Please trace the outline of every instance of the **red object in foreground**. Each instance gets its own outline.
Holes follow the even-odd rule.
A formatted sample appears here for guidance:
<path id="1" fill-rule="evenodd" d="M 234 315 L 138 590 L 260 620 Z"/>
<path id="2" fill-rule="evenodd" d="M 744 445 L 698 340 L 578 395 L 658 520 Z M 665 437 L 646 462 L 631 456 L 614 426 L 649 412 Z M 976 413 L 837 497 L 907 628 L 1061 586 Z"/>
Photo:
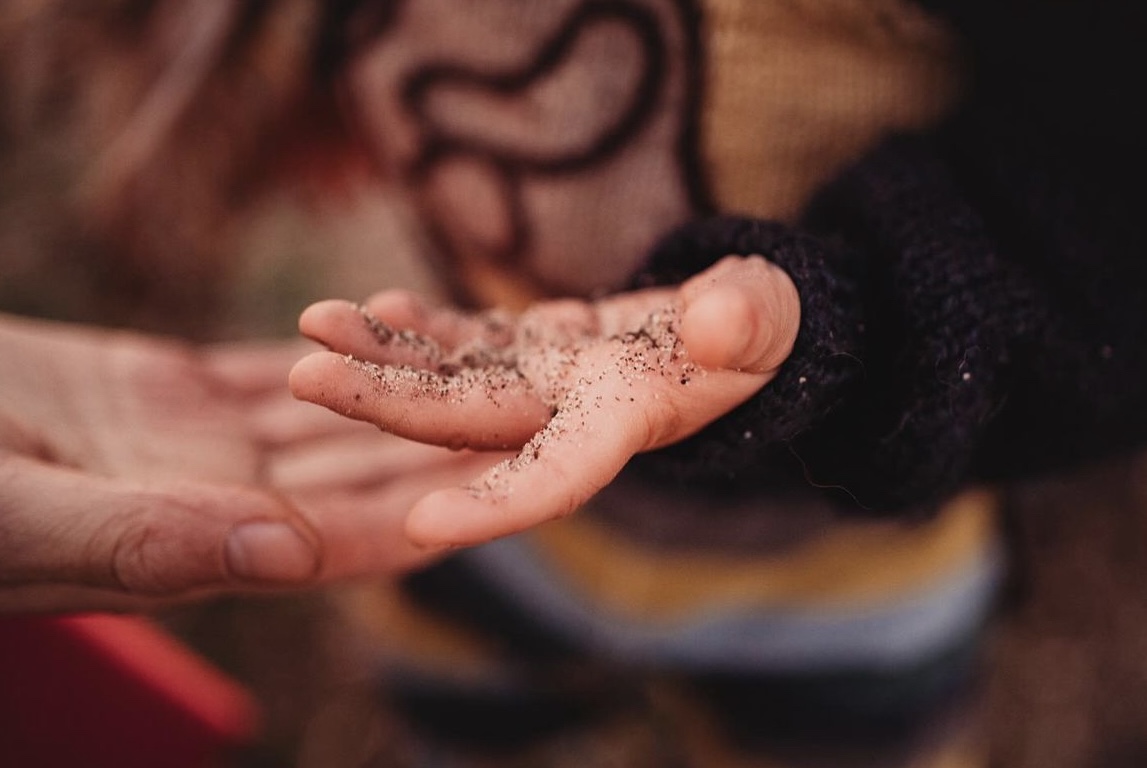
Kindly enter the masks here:
<path id="1" fill-rule="evenodd" d="M 228 751 L 252 739 L 257 729 L 258 708 L 250 693 L 145 618 L 94 614 L 71 616 L 0 616 L 0 766 L 155 768 L 204 768 L 225 762 Z"/>

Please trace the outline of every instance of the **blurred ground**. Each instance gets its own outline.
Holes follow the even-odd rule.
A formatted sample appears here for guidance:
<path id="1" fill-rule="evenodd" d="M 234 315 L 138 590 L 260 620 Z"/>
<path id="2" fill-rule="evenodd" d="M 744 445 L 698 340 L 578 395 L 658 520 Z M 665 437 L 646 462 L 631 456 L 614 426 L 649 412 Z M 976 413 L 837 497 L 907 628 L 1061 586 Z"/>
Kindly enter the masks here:
<path id="1" fill-rule="evenodd" d="M 1129 768 L 1147 763 L 1147 457 L 1134 457 L 1009 489 L 1006 524 L 1014 569 L 992 641 L 986 673 L 986 720 L 993 766 L 1004 768 Z M 267 709 L 265 738 L 240 763 L 246 766 L 412 766 L 445 764 L 409 739 L 373 693 L 370 648 L 343 607 L 353 586 L 282 598 L 230 599 L 169 611 L 161 617 L 175 631 L 255 691 Z M 361 297 L 366 291 L 396 285 L 433 289 L 399 207 L 380 190 L 365 189 L 355 204 L 321 216 L 288 196 L 271 200 L 251 217 L 227 254 L 228 280 L 213 309 L 182 330 L 199 339 L 292 335 L 297 312 L 311 300 L 332 296 Z M 120 296 L 131 286 L 111 279 L 115 256 L 92 249 L 70 217 L 66 185 L 68 161 L 47 143 L 4 144 L 0 135 L 0 309 L 50 317 L 180 331 L 146 295 Z M 515 764 L 545 766 L 671 764 L 657 758 L 657 723 L 636 720 L 543 750 Z M 129 297 L 139 308 L 124 312 Z"/>

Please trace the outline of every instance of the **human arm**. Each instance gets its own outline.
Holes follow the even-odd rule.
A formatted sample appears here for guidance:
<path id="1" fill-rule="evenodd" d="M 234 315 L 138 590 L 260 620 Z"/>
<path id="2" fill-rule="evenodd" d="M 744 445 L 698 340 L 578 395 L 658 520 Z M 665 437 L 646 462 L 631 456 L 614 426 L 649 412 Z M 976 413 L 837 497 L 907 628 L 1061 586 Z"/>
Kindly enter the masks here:
<path id="1" fill-rule="evenodd" d="M 659 475 L 729 483 L 730 472 L 744 485 L 770 488 L 779 474 L 795 485 L 825 487 L 838 502 L 880 512 L 927 506 L 968 482 L 1005 480 L 1069 468 L 1144 444 L 1144 334 L 1147 322 L 1140 293 L 1147 276 L 1142 212 L 1147 205 L 1142 113 L 1129 98 L 1142 72 L 1144 11 L 1140 6 L 1071 2 L 1037 8 L 1021 3 L 927 1 L 923 4 L 954 25 L 969 67 L 965 98 L 958 113 L 927 136 L 896 138 L 868 153 L 826 187 L 794 228 L 729 218 L 697 223 L 669 237 L 645 272 L 654 283 L 672 283 L 725 253 L 748 249 L 767 254 L 791 272 L 800 290 L 806 323 L 789 366 L 759 396 L 692 442 L 641 462 Z M 802 233 L 810 247 L 776 254 L 749 231 L 756 226 L 772 240 L 780 233 Z M 756 425 L 757 445 L 739 438 Z"/>
<path id="2" fill-rule="evenodd" d="M 1079 25 L 1078 7 L 1038 12 L 984 3 L 975 13 L 952 5 L 979 68 L 973 94 L 958 117 L 929 137 L 897 138 L 871 151 L 828 186 L 795 226 L 731 216 L 695 222 L 669 235 L 654 252 L 637 285 L 671 286 L 699 273 L 727 254 L 761 253 L 791 276 L 801 297 L 801 328 L 792 354 L 769 383 L 721 418 L 675 445 L 636 457 L 635 465 L 669 483 L 774 490 L 777 484 L 822 489 L 846 506 L 888 513 L 929 506 L 970 482 L 1018 477 L 1073 465 L 1142 444 L 1144 435 L 1144 314 L 1138 294 L 1146 280 L 1141 212 L 1145 205 L 1140 131 L 1126 105 L 1136 69 L 1112 65 L 1112 58 L 1143 47 L 1109 45 L 1109 32 L 1139 29 L 1129 24 Z M 1062 57 L 1058 52 L 1083 45 L 1089 55 Z"/>
<path id="3" fill-rule="evenodd" d="M 1147 328 L 1139 291 L 1144 281 L 1143 232 L 1135 223 L 1144 201 L 1129 162 L 1119 171 L 1100 153 L 1055 155 L 1056 141 L 1042 143 L 1021 132 L 1006 136 L 989 116 L 969 114 L 934 137 L 898 137 L 871 153 L 822 192 L 797 230 L 777 224 L 725 217 L 689 225 L 669 237 L 653 256 L 646 275 L 669 283 L 733 249 L 759 249 L 790 272 L 801 293 L 805 321 L 793 354 L 775 381 L 736 411 L 695 439 L 642 462 L 648 470 L 664 476 L 762 487 L 762 466 L 784 466 L 788 482 L 822 488 L 845 505 L 886 513 L 927 506 L 969 482 L 1008 479 L 1069 467 L 1142 444 L 1147 432 L 1142 381 L 1147 365 L 1140 339 Z"/>
<path id="4" fill-rule="evenodd" d="M 589 495 L 633 454 L 635 467 L 669 483 L 773 490 L 784 484 L 821 489 L 842 504 L 884 514 L 929 506 L 970 482 L 1015 477 L 1070 465 L 1138 444 L 1147 433 L 1142 375 L 1147 366 L 1136 340 L 1146 331 L 1136 292 L 1143 281 L 1133 233 L 1113 229 L 1096 234 L 1072 207 L 1079 192 L 1064 177 L 1038 195 L 1023 186 L 1013 192 L 1033 208 L 1001 223 L 988 202 L 1005 187 L 1002 180 L 979 176 L 1001 155 L 1018 155 L 957 132 L 946 141 L 903 137 L 876 150 L 825 190 L 800 228 L 734 217 L 695 222 L 670 235 L 652 254 L 640 284 L 670 287 L 710 267 L 728 253 L 763 253 L 791 279 L 800 297 L 800 330 L 785 362 L 669 441 L 643 441 L 616 452 L 591 484 L 578 477 L 561 505 L 533 505 L 557 515 Z M 361 418 L 379 416 L 366 407 L 349 405 L 348 364 L 332 355 L 326 372 L 311 368 L 295 380 L 295 392 Z M 386 363 L 366 336 L 361 348 L 344 344 L 352 334 L 305 316 L 303 329 L 339 351 Z M 477 541 L 546 518 L 540 513 L 512 524 L 479 529 L 453 543 Z M 1005 224 L 1031 239 L 1053 223 L 1060 237 L 1024 247 L 1001 233 Z M 417 319 L 379 305 L 379 314 L 402 326 L 437 334 Z M 474 503 L 456 495 L 435 497 L 442 514 Z M 1125 227 L 1134 196 L 1107 207 Z M 411 437 L 449 442 L 456 436 L 405 431 Z M 336 394 L 321 387 L 329 374 L 347 387 Z M 405 392 L 385 407 L 399 410 L 412 404 Z M 1036 176 L 1019 168 L 1005 178 L 1018 183 Z M 365 328 L 361 317 L 344 306 L 346 322 Z M 388 416 L 378 419 L 386 428 L 411 429 Z M 744 321 L 714 322 L 716 329 L 744 326 Z M 532 415 L 535 430 L 544 423 L 545 412 Z M 365 392 L 374 386 L 358 372 Z"/>
<path id="5" fill-rule="evenodd" d="M 423 562 L 430 556 L 405 542 L 401 526 L 408 504 L 431 488 L 461 481 L 495 459 L 407 444 L 293 400 L 285 389 L 286 371 L 305 349 L 296 343 L 265 343 L 193 347 L 170 340 L 0 315 L 0 597 L 0 610 L 131 608 L 218 592 L 297 588 L 364 573 L 394 572 Z"/>

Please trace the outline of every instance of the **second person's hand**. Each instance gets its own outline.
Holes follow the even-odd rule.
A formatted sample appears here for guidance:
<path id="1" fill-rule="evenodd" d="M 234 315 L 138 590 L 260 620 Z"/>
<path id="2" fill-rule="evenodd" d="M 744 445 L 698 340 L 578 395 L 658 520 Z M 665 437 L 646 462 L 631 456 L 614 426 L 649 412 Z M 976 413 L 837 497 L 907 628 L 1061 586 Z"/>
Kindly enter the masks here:
<path id="1" fill-rule="evenodd" d="M 436 488 L 460 484 L 499 458 L 454 452 L 393 438 L 291 397 L 286 386 L 287 373 L 309 344 L 273 342 L 194 347 L 166 339 L 0 315 L 0 594 L 0 610 L 51 610 L 134 609 L 207 594 L 299 588 L 352 576 L 396 572 L 424 563 L 430 555 L 407 541 L 403 531 L 406 512 L 418 498 Z"/>

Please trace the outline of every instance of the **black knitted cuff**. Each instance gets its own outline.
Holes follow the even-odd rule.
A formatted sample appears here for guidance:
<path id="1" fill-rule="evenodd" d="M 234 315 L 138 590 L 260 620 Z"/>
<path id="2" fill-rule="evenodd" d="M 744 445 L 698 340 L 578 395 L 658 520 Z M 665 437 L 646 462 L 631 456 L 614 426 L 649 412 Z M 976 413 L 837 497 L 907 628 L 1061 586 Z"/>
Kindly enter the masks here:
<path id="1" fill-rule="evenodd" d="M 726 255 L 759 253 L 789 272 L 801 295 L 802 323 L 794 351 L 775 379 L 750 400 L 690 439 L 643 459 L 640 463 L 691 481 L 719 480 L 722 486 L 776 487 L 778 466 L 789 463 L 782 475 L 798 475 L 806 486 L 831 489 L 835 498 L 878 513 L 926 507 L 969 481 L 996 417 L 1012 388 L 1015 355 L 1050 323 L 1049 312 L 1028 275 L 1002 258 L 977 212 L 969 205 L 944 165 L 923 141 L 902 138 L 880 148 L 830 186 L 812 207 L 804 235 L 776 224 L 730 217 L 693 223 L 673 234 L 653 253 L 643 282 L 680 282 Z"/>
<path id="2" fill-rule="evenodd" d="M 1049 320 L 1049 312 L 1033 290 L 1033 281 L 1001 256 L 980 215 L 969 204 L 944 164 L 922 139 L 902 138 L 889 141 L 827 189 L 813 206 L 806 226 L 844 239 L 862 252 L 868 265 L 863 296 L 870 334 L 863 356 L 867 370 L 863 386 L 846 408 L 838 410 L 819 433 L 794 445 L 817 483 L 844 488 L 861 506 L 886 512 L 935 502 L 973 479 L 979 452 L 1011 388 L 1014 356 Z"/>
<path id="3" fill-rule="evenodd" d="M 823 241 L 794 231 L 778 223 L 735 217 L 719 217 L 688 223 L 658 244 L 635 284 L 640 287 L 680 283 L 727 255 L 761 255 L 785 270 L 797 286 L 801 302 L 801 325 L 792 353 L 779 370 L 777 376 L 752 399 L 686 441 L 641 458 L 638 463 L 689 481 L 719 480 L 722 484 L 759 484 L 768 458 L 777 454 L 777 447 L 824 419 L 843 400 L 862 372 L 859 352 L 863 345 L 864 326 L 855 277 L 850 271 L 860 262 Z"/>

